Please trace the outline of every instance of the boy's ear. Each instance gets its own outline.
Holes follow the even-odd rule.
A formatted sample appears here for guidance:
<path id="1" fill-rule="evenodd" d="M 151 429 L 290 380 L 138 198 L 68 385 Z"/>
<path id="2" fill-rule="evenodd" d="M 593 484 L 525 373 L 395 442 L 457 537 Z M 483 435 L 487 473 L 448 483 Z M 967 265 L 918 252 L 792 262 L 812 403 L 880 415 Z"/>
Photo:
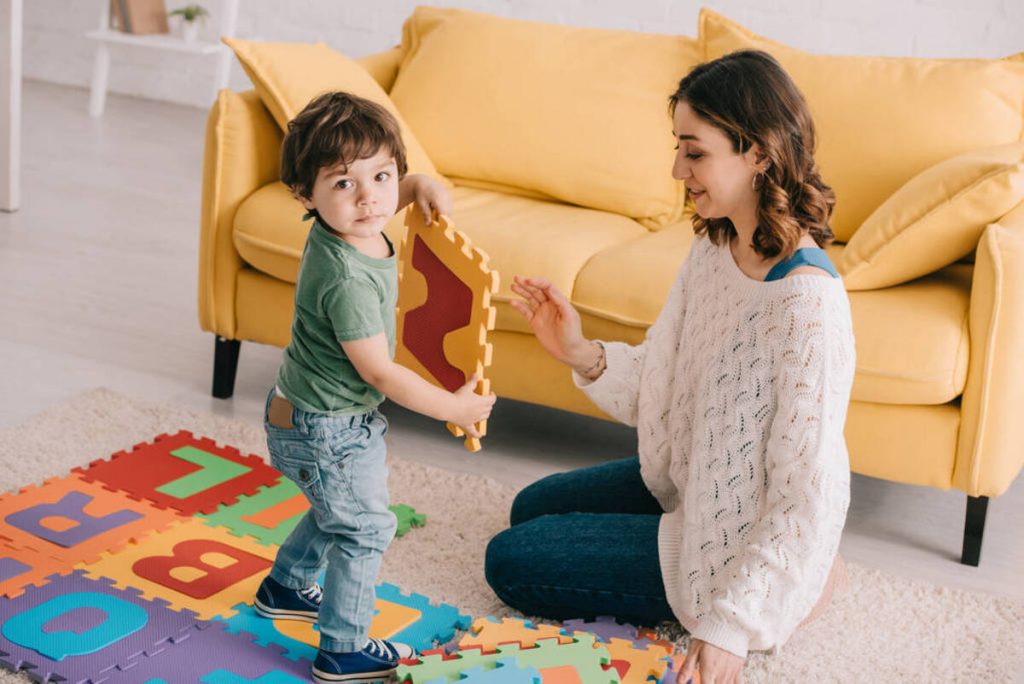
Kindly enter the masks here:
<path id="1" fill-rule="evenodd" d="M 296 186 L 292 186 L 290 189 L 292 196 L 302 204 L 304 208 L 308 211 L 315 209 L 315 207 L 312 202 L 311 198 L 305 197 Z"/>

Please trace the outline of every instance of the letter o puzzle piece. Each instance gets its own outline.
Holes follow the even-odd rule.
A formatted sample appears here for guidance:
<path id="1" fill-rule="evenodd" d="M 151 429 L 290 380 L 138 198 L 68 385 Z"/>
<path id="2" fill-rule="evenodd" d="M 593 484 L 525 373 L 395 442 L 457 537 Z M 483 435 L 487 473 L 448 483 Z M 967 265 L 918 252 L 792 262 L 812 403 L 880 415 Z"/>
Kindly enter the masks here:
<path id="1" fill-rule="evenodd" d="M 0 653 L 0 664 L 11 671 L 28 670 L 36 681 L 64 681 L 83 681 L 99 675 L 146 653 L 152 654 L 168 647 L 176 639 L 183 638 L 197 625 L 194 614 L 169 610 L 163 603 L 144 600 L 135 589 L 123 590 L 113 587 L 108 579 L 92 580 L 75 571 L 71 575 L 50 577 L 44 587 L 30 587 L 17 598 L 0 600 Z"/>
<path id="2" fill-rule="evenodd" d="M 448 217 L 442 215 L 437 223 L 425 227 L 422 213 L 414 203 L 406 212 L 407 232 L 400 251 L 397 317 L 396 361 L 438 386 L 453 392 L 466 383 L 473 374 L 479 372 L 481 378 L 475 390 L 484 396 L 490 392 L 489 380 L 484 377 L 485 368 L 491 365 L 492 346 L 487 342 L 487 334 L 494 329 L 496 310 L 491 304 L 491 297 L 498 289 L 499 275 L 488 266 L 488 256 L 480 249 L 472 246 L 468 237 L 455 229 Z M 480 448 L 479 439 L 466 437 L 467 450 L 476 451 Z M 449 430 L 459 438 L 465 434 L 457 426 L 449 424 Z M 486 420 L 476 426 L 482 435 L 486 430 Z"/>

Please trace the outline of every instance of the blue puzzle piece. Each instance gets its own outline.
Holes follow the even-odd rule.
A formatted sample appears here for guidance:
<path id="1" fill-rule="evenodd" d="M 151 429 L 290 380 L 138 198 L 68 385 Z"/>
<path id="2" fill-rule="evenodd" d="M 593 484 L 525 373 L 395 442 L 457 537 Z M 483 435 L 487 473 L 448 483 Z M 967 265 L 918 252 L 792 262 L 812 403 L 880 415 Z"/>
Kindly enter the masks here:
<path id="1" fill-rule="evenodd" d="M 288 636 L 276 629 L 274 621 L 256 613 L 252 606 L 242 603 L 233 606 L 233 610 L 238 611 L 230 619 L 216 618 L 220 621 L 228 623 L 226 629 L 229 633 L 236 634 L 246 632 L 256 636 L 254 643 L 261 646 L 268 646 L 272 645 L 285 649 L 283 655 L 290 660 L 305 659 L 312 662 L 315 658 L 317 653 L 317 648 Z"/>
<path id="2" fill-rule="evenodd" d="M 435 648 L 436 644 L 451 640 L 455 635 L 455 629 L 467 630 L 472 622 L 471 616 L 460 614 L 459 610 L 453 606 L 446 604 L 433 605 L 427 597 L 414 593 L 405 596 L 395 584 L 381 583 L 376 588 L 377 598 L 418 610 L 423 614 L 418 621 L 389 638 L 396 641 L 408 644 L 419 651 Z"/>

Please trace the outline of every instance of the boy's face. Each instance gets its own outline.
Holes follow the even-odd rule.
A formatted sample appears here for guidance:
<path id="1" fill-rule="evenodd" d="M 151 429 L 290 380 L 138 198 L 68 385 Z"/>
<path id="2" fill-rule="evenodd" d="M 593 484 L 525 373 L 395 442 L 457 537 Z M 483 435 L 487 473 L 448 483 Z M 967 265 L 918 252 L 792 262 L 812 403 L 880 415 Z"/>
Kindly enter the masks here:
<path id="1" fill-rule="evenodd" d="M 342 239 L 374 237 L 379 234 L 397 209 L 399 191 L 398 169 L 394 158 L 384 148 L 371 157 L 355 160 L 346 168 L 342 164 L 321 168 L 314 183 L 311 198 L 299 197 L 306 210 L 316 210 L 322 219 L 341 235 Z"/>

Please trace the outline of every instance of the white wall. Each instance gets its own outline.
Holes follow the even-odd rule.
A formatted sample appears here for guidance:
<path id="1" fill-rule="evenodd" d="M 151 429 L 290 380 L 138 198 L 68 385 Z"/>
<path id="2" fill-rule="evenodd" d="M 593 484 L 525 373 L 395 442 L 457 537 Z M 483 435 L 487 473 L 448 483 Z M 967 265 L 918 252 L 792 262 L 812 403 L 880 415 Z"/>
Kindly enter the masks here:
<path id="1" fill-rule="evenodd" d="M 237 36 L 276 41 L 323 41 L 354 58 L 389 47 L 399 42 L 402 22 L 419 3 L 454 6 L 514 17 L 569 24 L 695 36 L 698 10 L 702 3 L 770 38 L 811 51 L 848 54 L 939 57 L 999 57 L 1024 50 L 1024 0 L 844 0 L 663 0 L 312 0 L 241 0 Z M 96 45 L 83 35 L 97 26 L 101 0 L 29 0 L 24 7 L 24 73 L 26 77 L 88 88 Z M 112 59 L 110 91 L 204 107 L 208 107 L 213 90 L 215 57 L 183 55 L 139 48 L 115 47 Z M 200 0 L 215 15 L 205 28 L 205 37 L 215 39 L 221 0 Z M 239 90 L 251 87 L 238 64 L 232 66 L 232 87 Z M 186 3 L 182 0 L 166 0 L 169 9 Z"/>

